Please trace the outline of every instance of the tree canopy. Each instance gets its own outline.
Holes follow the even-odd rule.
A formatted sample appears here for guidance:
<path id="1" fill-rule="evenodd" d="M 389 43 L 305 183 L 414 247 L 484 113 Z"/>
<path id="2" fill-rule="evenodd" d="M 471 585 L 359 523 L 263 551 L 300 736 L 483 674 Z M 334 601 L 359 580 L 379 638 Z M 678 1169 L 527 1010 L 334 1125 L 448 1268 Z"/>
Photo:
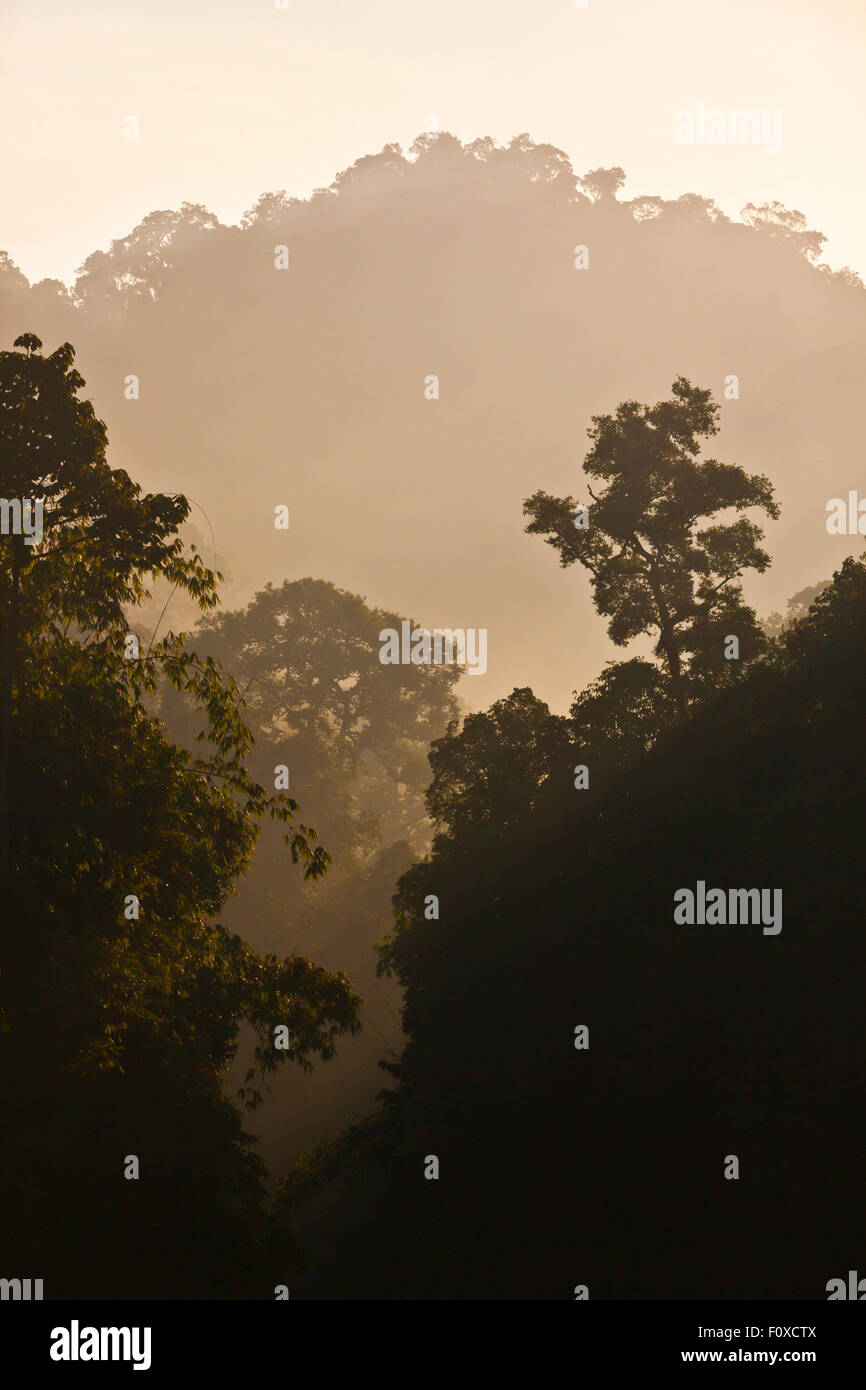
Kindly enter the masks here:
<path id="1" fill-rule="evenodd" d="M 328 862 L 312 828 L 296 822 L 297 803 L 285 793 L 270 793 L 244 766 L 252 737 L 240 713 L 238 688 L 210 656 L 200 660 L 178 633 L 130 647 L 129 612 L 147 594 L 147 578 L 169 579 L 207 609 L 215 604 L 217 579 L 196 554 L 184 555 L 176 531 L 189 511 L 185 498 L 146 494 L 106 461 L 106 432 L 81 390 L 69 344 L 44 357 L 38 338 L 26 333 L 0 359 L 0 496 L 43 501 L 44 539 L 32 547 L 16 531 L 0 537 L 3 719 L 7 853 L 0 946 L 0 1068 L 11 1113 L 30 1116 L 3 1158 L 4 1189 L 20 1200 L 3 1245 L 23 1233 L 40 1203 L 49 1206 L 57 1243 L 44 1266 L 58 1287 L 79 1267 L 78 1290 L 147 1289 L 148 1267 L 132 1255 L 109 1270 L 94 1257 L 118 1220 L 161 1231 L 168 1247 L 186 1250 L 174 1279 L 202 1290 L 232 1284 L 228 1246 L 238 1255 L 238 1278 L 244 1279 L 261 1231 L 261 1172 L 220 1085 L 245 1019 L 257 1037 L 256 1060 L 242 1097 L 250 1107 L 260 1100 L 263 1077 L 287 1060 L 304 1067 L 334 1056 L 338 1037 L 357 1030 L 358 1000 L 343 973 L 324 970 L 301 957 L 262 956 L 219 923 L 219 914 L 248 864 L 262 818 L 280 823 L 294 859 L 311 880 L 323 875 Z M 163 680 L 186 692 L 199 708 L 210 747 L 198 758 L 168 742 L 161 721 L 146 708 Z M 151 1178 L 137 1207 L 123 1219 L 122 1149 L 133 1138 Z M 75 1183 L 89 1189 L 98 1176 L 108 1184 L 104 1198 L 88 1209 L 80 1246 L 67 1235 L 76 1224 Z M 39 1179 L 49 1153 L 69 1155 L 67 1176 L 45 1192 Z M 198 1223 L 217 1222 L 221 1210 L 229 1225 L 190 1253 L 189 1232 Z M 187 1202 L 201 1163 L 215 1173 L 211 1194 Z M 167 1117 L 186 1111 L 193 1128 L 175 1130 L 172 1156 L 163 1138 Z M 289 1046 L 275 1046 L 275 1026 L 288 1027 Z M 213 1271 L 207 1253 L 223 1250 Z"/>
<path id="2" fill-rule="evenodd" d="M 681 376 L 673 382 L 671 399 L 649 407 L 627 400 L 611 415 L 594 416 L 589 432 L 592 446 L 584 462 L 584 473 L 605 486 L 597 495 L 588 482 L 589 507 L 539 491 L 524 503 L 530 533 L 542 535 L 559 553 L 562 566 L 579 563 L 590 572 L 596 610 L 609 619 L 608 632 L 615 645 L 624 646 L 643 633 L 657 632 L 656 653 L 663 659 L 675 705 L 684 712 L 689 698 L 689 676 L 719 680 L 727 670 L 723 648 L 725 633 L 737 635 L 744 658 L 760 650 L 764 640 L 753 610 L 743 602 L 740 578 L 746 569 L 765 570 L 771 561 L 759 544 L 764 532 L 743 512 L 759 508 L 775 519 L 779 514 L 770 481 L 765 475 L 749 475 L 737 466 L 700 458 L 701 441 L 718 433 L 718 409 L 709 390 L 696 388 Z M 720 519 L 726 511 L 736 514 L 730 522 Z"/>

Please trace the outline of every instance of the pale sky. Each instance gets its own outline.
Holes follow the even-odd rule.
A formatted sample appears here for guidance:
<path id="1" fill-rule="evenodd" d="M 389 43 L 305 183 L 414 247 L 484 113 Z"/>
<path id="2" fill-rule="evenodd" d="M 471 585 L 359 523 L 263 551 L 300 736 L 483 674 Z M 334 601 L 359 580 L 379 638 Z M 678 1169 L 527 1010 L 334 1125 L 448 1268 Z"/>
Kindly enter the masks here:
<path id="1" fill-rule="evenodd" d="M 866 253 L 860 232 L 864 209 L 861 151 L 866 112 L 866 6 L 859 0 L 731 0 L 724 5 L 688 0 L 593 0 L 582 11 L 570 0 L 365 0 L 289 0 L 284 10 L 268 0 L 3 0 L 0 9 L 0 186 L 4 190 L 0 244 L 32 282 L 48 275 L 69 282 L 85 256 L 127 232 L 149 211 L 202 201 L 225 222 L 234 222 L 267 189 L 305 196 L 358 158 L 396 141 L 406 149 L 431 117 L 465 142 L 489 134 L 502 143 L 522 132 L 566 151 L 579 175 L 597 166 L 622 165 L 629 177 L 622 196 L 701 193 L 734 217 L 745 203 L 777 200 L 802 212 L 828 239 L 823 256 L 835 270 L 846 264 L 866 276 Z M 777 156 L 749 146 L 676 145 L 674 110 L 698 104 L 782 110 L 783 146 Z M 124 119 L 133 114 L 141 123 L 138 142 L 124 138 Z"/>

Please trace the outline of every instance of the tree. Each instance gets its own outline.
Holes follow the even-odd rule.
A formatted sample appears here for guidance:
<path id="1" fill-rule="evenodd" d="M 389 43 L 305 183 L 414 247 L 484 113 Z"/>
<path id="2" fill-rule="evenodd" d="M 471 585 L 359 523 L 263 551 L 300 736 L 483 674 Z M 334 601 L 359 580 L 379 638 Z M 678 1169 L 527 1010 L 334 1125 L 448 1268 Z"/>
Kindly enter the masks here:
<path id="1" fill-rule="evenodd" d="M 300 956 L 260 955 L 217 920 L 250 860 L 262 818 L 278 822 L 306 878 L 320 878 L 329 862 L 312 829 L 296 823 L 297 802 L 258 783 L 245 766 L 252 737 L 239 712 L 240 692 L 214 661 L 188 650 L 183 634 L 141 640 L 138 656 L 130 650 L 127 611 L 148 596 L 147 579 L 169 580 L 206 609 L 216 603 L 216 575 L 184 551 L 176 530 L 188 513 L 186 498 L 146 494 L 105 460 L 106 430 L 77 392 L 82 385 L 69 344 L 45 358 L 34 335 L 23 335 L 0 359 L 0 492 L 7 502 L 27 500 L 44 508 L 44 538 L 31 547 L 19 529 L 0 538 L 5 837 L 4 929 L 0 937 L 0 1088 L 17 1119 L 15 1144 L 3 1150 L 0 1184 L 18 1197 L 0 1256 L 28 1269 L 38 1248 L 55 1284 L 67 1278 L 73 1296 L 114 1296 L 113 1283 L 153 1296 L 139 1263 L 115 1245 L 119 1230 L 134 1250 L 151 1236 L 181 1261 L 161 1276 L 203 1296 L 230 1286 L 239 1297 L 257 1236 L 261 1165 L 250 1158 L 238 1111 L 221 1094 L 222 1079 L 237 1049 L 241 1021 L 251 1024 L 258 1048 L 241 1096 L 249 1109 L 259 1102 L 264 1077 L 287 1060 L 308 1069 L 312 1058 L 331 1059 L 340 1036 L 357 1031 L 358 1002 L 344 974 L 321 969 Z M 197 705 L 210 749 L 200 758 L 172 745 L 148 706 L 162 680 L 187 693 Z M 150 1157 L 151 1183 L 130 1208 L 121 1196 L 113 1156 L 133 1131 Z M 61 1148 L 68 1165 L 45 1184 L 45 1155 Z M 289 1028 L 289 1047 L 275 1047 L 276 1024 Z M 52 1231 L 50 1249 L 39 1246 L 39 1229 Z M 201 1164 L 214 1182 L 202 1193 Z"/>
<path id="2" fill-rule="evenodd" d="M 593 770 L 593 779 L 597 782 L 597 769 L 612 773 L 625 767 L 632 758 L 649 749 L 666 723 L 670 723 L 674 713 L 670 691 L 663 672 L 653 663 L 640 658 L 608 664 L 598 678 L 575 698 L 570 710 L 574 738 L 582 760 Z"/>
<path id="3" fill-rule="evenodd" d="M 857 770 L 866 752 L 859 697 L 866 674 L 866 564 L 847 559 L 831 584 L 739 682 L 701 699 L 581 815 L 574 797 L 539 841 L 491 867 L 483 835 L 474 834 L 466 848 L 466 875 L 457 881 L 453 840 L 439 840 L 421 883 L 419 865 L 404 879 L 406 923 L 388 949 L 406 988 L 408 1045 L 392 1074 L 398 1082 L 378 1113 L 311 1155 L 280 1190 L 279 1211 L 310 1252 L 292 1287 L 292 1297 L 468 1298 L 559 1298 L 571 1296 L 576 1248 L 591 1268 L 598 1296 L 819 1297 L 855 1211 L 862 1240 L 862 1113 L 850 1100 L 862 1091 L 865 1053 L 858 1011 L 865 976 L 857 886 L 845 891 L 857 859 L 866 794 Z M 784 932 L 764 938 L 760 922 L 680 927 L 671 910 L 677 884 L 779 885 L 785 904 Z M 626 732 L 653 724 L 653 664 L 614 667 L 580 705 L 587 721 L 623 690 Z M 721 1134 L 735 1133 L 751 1156 L 753 1201 L 725 1201 L 705 1155 Z M 442 1154 L 448 1182 L 424 1184 L 419 1155 Z M 420 910 L 426 890 L 442 894 L 440 919 L 427 921 Z M 495 750 L 476 727 L 466 751 Z M 592 1038 L 589 1052 L 572 1045 L 582 1023 Z M 531 795 L 525 803 L 524 837 L 538 814 Z"/>
<path id="4" fill-rule="evenodd" d="M 524 513 L 532 518 L 526 530 L 543 536 L 559 553 L 562 566 L 579 563 L 590 571 L 596 611 L 609 618 L 608 633 L 618 647 L 644 633 L 657 632 L 656 654 L 663 660 L 675 705 L 681 714 L 686 710 L 691 690 L 711 669 L 717 678 L 725 670 L 719 624 L 737 636 L 742 627 L 741 658 L 756 653 L 763 641 L 754 613 L 742 601 L 742 586 L 736 582 L 748 567 L 763 572 L 771 561 L 759 544 L 764 532 L 741 512 L 758 507 L 775 519 L 779 514 L 769 479 L 711 459 L 699 460 L 700 439 L 718 433 L 718 408 L 710 394 L 680 377 L 673 383 L 671 399 L 649 407 L 628 400 L 612 415 L 594 416 L 589 435 L 593 445 L 583 464 L 586 475 L 607 485 L 598 495 L 588 486 L 592 506 L 581 512 L 573 498 L 556 498 L 540 491 L 524 502 Z M 733 521 L 705 524 L 729 510 L 738 514 Z"/>
<path id="5" fill-rule="evenodd" d="M 396 976 L 405 990 L 403 1027 L 413 1040 L 401 1062 L 400 1074 L 404 1081 L 411 1079 L 415 1044 L 451 994 L 455 973 L 472 977 L 477 967 L 478 939 L 463 933 L 462 924 L 485 910 L 496 924 L 496 956 L 501 948 L 499 882 L 515 863 L 532 863 L 558 806 L 567 798 L 574 806 L 572 738 L 568 720 L 556 715 L 525 687 L 496 702 L 488 712 L 467 714 L 461 729 L 454 722 L 444 737 L 434 741 L 429 755 L 433 778 L 425 799 L 437 828 L 430 856 L 410 867 L 401 877 L 393 898 L 395 928 L 379 945 L 378 974 Z M 497 974 L 489 937 L 479 944 L 487 958 L 491 980 Z M 431 894 L 442 904 L 442 918 L 426 916 Z"/>
<path id="6" fill-rule="evenodd" d="M 245 761 L 252 776 L 267 786 L 278 767 L 285 767 L 293 791 L 325 838 L 332 859 L 326 879 L 309 885 L 288 871 L 277 827 L 264 825 L 251 865 L 223 916 L 227 925 L 245 933 L 261 951 L 298 950 L 332 969 L 345 969 L 364 998 L 360 1019 L 364 1035 L 341 1048 L 340 1058 L 318 1079 L 315 1107 L 304 1106 L 309 1088 L 295 1072 L 280 1076 L 260 1126 L 290 1143 L 316 1143 L 330 1116 L 334 1125 L 374 1097 L 382 1081 L 377 1065 L 384 1039 L 397 1044 L 400 992 L 396 982 L 377 979 L 375 943 L 387 928 L 389 901 L 397 879 L 429 842 L 430 828 L 423 793 L 429 779 L 428 748 L 458 712 L 453 690 L 460 673 L 458 666 L 386 665 L 379 660 L 381 627 L 400 626 L 400 616 L 373 610 L 362 597 L 310 577 L 263 590 L 244 610 L 213 615 L 191 636 L 189 644 L 221 661 L 244 693 L 246 714 L 256 740 Z M 199 718 L 173 690 L 162 689 L 158 709 L 174 741 L 194 750 Z M 295 1111 L 290 1137 L 285 1116 Z M 239 1054 L 234 1069 L 242 1076 L 242 1058 Z"/>
<path id="7" fill-rule="evenodd" d="M 625 171 L 619 166 L 611 168 L 597 168 L 586 173 L 579 181 L 582 188 L 590 197 L 593 202 L 607 202 L 615 200 L 618 190 L 623 186 L 626 177 Z"/>
<path id="8" fill-rule="evenodd" d="M 778 201 L 756 205 L 750 202 L 740 212 L 745 224 L 791 244 L 814 265 L 817 261 L 826 238 L 822 233 L 808 228 L 804 214 L 798 210 L 790 210 Z"/>
<path id="9" fill-rule="evenodd" d="M 123 603 L 137 601 L 144 593 L 143 574 L 161 571 L 174 583 L 185 587 L 205 608 L 216 602 L 215 577 L 196 558 L 184 559 L 174 532 L 189 510 L 184 498 L 142 494 L 123 470 L 111 470 L 105 460 L 106 434 L 90 403 L 77 399 L 83 380 L 73 366 L 74 351 L 68 342 L 44 358 L 39 338 L 25 333 L 14 342 L 21 352 L 0 352 L 0 496 L 23 507 L 42 508 L 44 537 L 38 545 L 13 529 L 0 546 L 0 612 L 2 616 L 2 708 L 0 712 L 0 858 L 5 873 L 9 863 L 9 765 L 12 740 L 14 686 L 19 659 L 36 643 L 65 636 L 71 627 L 95 642 L 117 640 L 124 634 Z"/>
<path id="10" fill-rule="evenodd" d="M 280 761 L 293 761 L 306 778 L 326 773 L 341 787 L 363 788 L 367 807 L 386 818 L 388 838 L 424 836 L 423 792 L 428 747 L 459 710 L 453 689 L 462 672 L 457 665 L 382 664 L 379 633 L 385 627 L 400 629 L 401 616 L 367 606 L 363 598 L 322 580 L 307 578 L 278 586 L 267 585 L 244 610 L 213 615 L 199 625 L 195 641 L 228 668 L 244 690 L 252 719 L 270 748 L 286 750 Z"/>
<path id="11" fill-rule="evenodd" d="M 113 240 L 108 251 L 94 251 L 79 269 L 73 294 L 89 308 L 127 309 L 138 300 L 147 301 L 157 297 L 180 259 L 208 233 L 214 233 L 220 226 L 217 218 L 202 205 L 184 202 L 178 211 L 152 211 L 126 236 Z"/>
<path id="12" fill-rule="evenodd" d="M 826 580 L 806 587 L 794 594 L 787 602 L 785 615 L 772 611 L 762 625 L 763 630 L 768 638 L 778 638 L 786 628 L 806 616 L 812 604 L 829 585 L 832 581 Z"/>
<path id="13" fill-rule="evenodd" d="M 433 775 L 426 797 L 428 810 L 439 828 L 439 845 L 444 836 L 457 842 L 483 828 L 501 833 L 531 810 L 545 781 L 557 767 L 566 773 L 571 739 L 567 720 L 551 714 L 547 705 L 526 688 L 514 690 L 509 696 L 494 703 L 488 711 L 468 714 L 461 729 L 453 722 L 445 736 L 432 742 L 429 759 Z"/>
<path id="14" fill-rule="evenodd" d="M 186 520 L 190 506 L 184 497 L 142 493 L 123 470 L 112 470 L 106 461 L 106 431 L 89 402 L 77 399 L 83 380 L 73 366 L 74 351 L 69 343 L 43 358 L 39 338 L 25 333 L 15 344 L 22 352 L 0 352 L 0 490 L 3 496 L 43 507 L 43 537 L 38 545 L 28 545 L 25 534 L 8 534 L 0 547 L 0 602 L 2 606 L 2 754 L 0 780 L 4 867 L 24 882 L 28 865 L 39 863 L 29 836 L 10 836 L 10 771 L 14 773 L 15 804 L 24 820 L 33 778 L 11 764 L 15 718 L 57 685 L 55 672 L 65 670 L 70 691 L 82 686 L 81 706 L 109 724 L 125 709 L 142 739 L 149 734 L 144 704 L 162 679 L 187 692 L 204 714 L 211 749 L 208 758 L 192 758 L 173 749 L 171 761 L 188 771 L 178 782 L 196 790 L 187 811 L 200 810 L 201 793 L 211 798 L 224 834 L 231 828 L 233 841 L 217 859 L 224 871 L 198 892 L 201 907 L 214 911 L 228 895 L 230 880 L 244 867 L 256 837 L 258 817 L 268 817 L 292 829 L 284 838 L 308 878 L 322 877 L 329 859 L 311 827 L 293 825 L 297 803 L 283 792 L 271 795 L 250 776 L 243 763 L 252 739 L 239 713 L 240 693 L 209 656 L 201 662 L 179 634 L 141 645 L 138 659 L 127 659 L 128 607 L 148 598 L 147 577 L 170 581 L 207 610 L 216 604 L 218 575 L 205 568 L 194 546 L 187 557 L 176 528 Z"/>

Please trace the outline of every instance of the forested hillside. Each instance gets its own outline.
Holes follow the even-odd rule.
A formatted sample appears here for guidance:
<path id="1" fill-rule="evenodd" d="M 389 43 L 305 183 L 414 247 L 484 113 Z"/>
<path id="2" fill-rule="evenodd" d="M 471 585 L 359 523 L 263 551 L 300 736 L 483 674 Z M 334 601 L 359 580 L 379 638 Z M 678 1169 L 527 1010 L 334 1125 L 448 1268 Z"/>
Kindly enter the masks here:
<path id="1" fill-rule="evenodd" d="M 201 205 L 161 206 L 85 260 L 72 287 L 48 280 L 31 287 L 14 265 L 14 246 L 0 262 L 0 331 L 6 344 L 28 327 L 48 343 L 70 342 L 112 440 L 113 459 L 149 490 L 189 496 L 192 522 L 225 562 L 224 605 L 238 610 L 266 586 L 313 576 L 431 626 L 479 626 L 489 631 L 489 672 L 461 683 L 461 699 L 478 710 L 526 683 L 561 713 L 611 654 L 583 587 L 564 593 L 549 558 L 515 526 L 524 497 L 541 488 L 568 490 L 582 458 L 586 422 L 629 398 L 658 400 L 679 373 L 710 388 L 722 408 L 727 454 L 753 472 L 771 472 L 782 509 L 771 572 L 750 582 L 749 601 L 766 613 L 839 563 L 839 542 L 824 530 L 826 500 L 846 493 L 860 467 L 859 405 L 866 366 L 863 286 L 855 274 L 823 265 L 824 229 L 805 212 L 758 198 L 728 217 L 701 186 L 677 198 L 658 198 L 652 186 L 623 192 L 628 168 L 586 168 L 555 147 L 519 134 L 503 146 L 488 138 L 462 142 L 446 132 L 365 156 L 306 200 L 272 188 L 231 227 Z M 274 506 L 290 508 L 290 530 L 274 530 Z"/>
<path id="2" fill-rule="evenodd" d="M 573 1298 L 579 1284 L 594 1298 L 822 1299 L 827 1280 L 862 1242 L 864 949 L 854 876 L 864 820 L 862 688 L 866 670 L 866 565 L 848 559 L 814 606 L 728 689 L 703 694 L 685 722 L 667 724 L 649 750 L 611 705 L 588 758 L 582 729 L 555 720 L 528 690 L 516 691 L 440 751 L 437 798 L 441 834 L 431 862 L 402 879 L 401 922 L 384 955 L 406 988 L 409 1042 L 391 1095 L 377 1116 L 321 1150 L 283 1190 L 284 1254 L 296 1296 L 352 1298 Z M 777 935 L 757 925 L 676 925 L 672 895 L 700 879 L 708 886 L 774 887 L 783 891 L 784 917 Z M 480 744 L 497 749 L 497 796 L 459 777 Z M 441 920 L 424 921 L 422 895 L 436 886 Z M 590 762 L 590 789 L 575 790 L 570 767 Z M 424 1180 L 427 1156 L 440 1159 L 439 1181 Z M 739 1181 L 724 1179 L 729 1155 L 739 1157 Z"/>

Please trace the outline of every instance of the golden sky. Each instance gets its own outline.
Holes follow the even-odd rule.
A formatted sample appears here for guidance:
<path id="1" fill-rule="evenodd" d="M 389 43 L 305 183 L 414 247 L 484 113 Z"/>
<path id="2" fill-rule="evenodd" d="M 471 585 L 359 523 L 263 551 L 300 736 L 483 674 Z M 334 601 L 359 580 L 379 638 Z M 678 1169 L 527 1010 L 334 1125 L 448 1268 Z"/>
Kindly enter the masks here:
<path id="1" fill-rule="evenodd" d="M 747 202 L 779 201 L 800 211 L 829 238 L 823 254 L 831 266 L 866 270 L 862 238 L 864 199 L 860 152 L 866 102 L 866 7 L 861 0 L 728 0 L 590 0 L 585 11 L 569 0 L 365 0 L 288 0 L 284 9 L 267 0 L 4 0 L 0 9 L 0 185 L 4 192 L 0 244 L 32 281 L 48 275 L 69 281 L 86 255 L 124 233 L 151 210 L 202 201 L 225 221 L 235 222 L 263 191 L 280 188 L 302 197 L 359 158 L 395 140 L 406 148 L 432 118 L 465 141 L 490 134 L 502 142 L 523 131 L 568 153 L 577 171 L 620 164 L 629 177 L 621 196 L 694 192 L 711 197 L 731 216 Z M 699 104 L 782 112 L 783 142 L 779 155 L 745 145 L 680 145 L 674 141 L 674 111 Z M 126 139 L 124 121 L 138 117 L 139 140 Z"/>

